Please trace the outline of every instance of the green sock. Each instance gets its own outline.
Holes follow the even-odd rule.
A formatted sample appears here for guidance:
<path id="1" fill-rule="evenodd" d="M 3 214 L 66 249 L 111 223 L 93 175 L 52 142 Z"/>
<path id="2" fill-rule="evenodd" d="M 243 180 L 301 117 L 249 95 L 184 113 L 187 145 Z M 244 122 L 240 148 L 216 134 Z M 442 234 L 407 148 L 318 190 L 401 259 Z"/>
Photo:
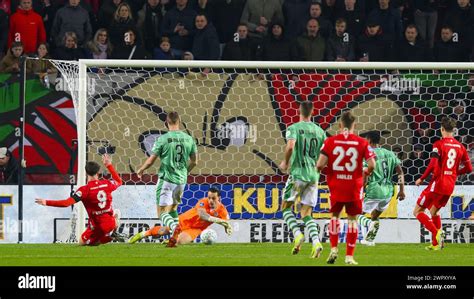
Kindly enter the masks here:
<path id="1" fill-rule="evenodd" d="M 163 212 L 160 217 L 163 226 L 168 226 L 170 229 L 170 234 L 172 234 L 177 224 L 176 222 L 175 224 L 174 218 L 169 214 L 171 213 Z"/>
<path id="2" fill-rule="evenodd" d="M 179 222 L 178 212 L 176 211 L 172 211 L 168 214 L 174 219 L 174 221 L 176 224 L 176 226 Z"/>
<path id="3" fill-rule="evenodd" d="M 296 218 L 291 210 L 291 208 L 287 208 L 282 211 L 283 214 L 283 218 L 285 222 L 293 233 L 294 237 L 297 237 L 301 232 L 300 228 L 298 226 Z"/>
<path id="4" fill-rule="evenodd" d="M 312 240 L 313 245 L 314 245 L 319 242 L 319 231 L 317 226 L 314 220 L 311 216 L 307 216 L 303 218 L 303 220 L 305 224 L 310 236 Z"/>
<path id="5" fill-rule="evenodd" d="M 363 215 L 358 215 L 357 218 L 358 223 L 362 226 L 366 226 L 368 227 L 372 221 L 372 220 Z"/>

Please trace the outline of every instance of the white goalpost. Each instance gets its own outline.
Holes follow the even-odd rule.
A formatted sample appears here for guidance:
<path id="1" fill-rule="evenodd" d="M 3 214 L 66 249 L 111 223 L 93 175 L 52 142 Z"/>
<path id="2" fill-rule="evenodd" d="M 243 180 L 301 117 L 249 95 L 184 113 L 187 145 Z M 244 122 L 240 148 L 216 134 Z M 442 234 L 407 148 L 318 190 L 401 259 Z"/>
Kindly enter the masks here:
<path id="1" fill-rule="evenodd" d="M 128 189 L 119 192 L 117 203 L 130 214 L 121 212 L 123 217 L 137 219 L 154 218 L 154 191 L 159 164 L 149 170 L 143 181 L 138 180 L 134 172 L 149 154 L 154 140 L 167 130 L 163 118 L 167 112 L 175 110 L 182 116 L 183 128 L 197 141 L 200 164 L 190 175 L 187 201 L 182 204 L 189 207 L 207 190 L 207 186 L 215 184 L 221 185 L 233 220 L 255 219 L 260 220 L 279 219 L 278 200 L 286 175 L 277 169 L 284 149 L 286 127 L 297 120 L 297 103 L 308 99 L 316 104 L 313 120 L 329 134 L 335 134 L 338 117 L 343 110 L 352 109 L 358 118 L 358 133 L 376 130 L 381 132 L 383 146 L 405 156 L 402 162 L 408 161 L 415 145 L 422 144 L 426 152 L 429 148 L 429 141 L 436 136 L 437 101 L 444 100 L 457 104 L 466 103 L 474 90 L 474 63 L 333 62 L 195 61 L 123 60 L 82 60 L 78 62 L 52 61 L 68 84 L 75 106 L 78 137 L 78 187 L 86 183 L 85 164 L 88 159 L 100 162 L 97 147 L 114 148 L 114 162 Z M 76 205 L 77 220 L 73 225 L 75 238 L 79 237 L 85 225 L 86 214 L 82 205 Z M 420 165 L 411 165 L 407 162 L 404 166 L 410 176 L 419 176 Z M 315 216 L 325 219 L 327 205 L 323 204 L 315 210 Z M 463 142 L 472 137 L 471 131 L 460 127 L 459 134 Z M 426 139 L 417 135 L 419 130 L 435 132 Z M 407 218 L 395 209 L 390 218 Z M 465 177 L 460 180 L 460 185 L 470 184 L 471 178 Z M 134 200 L 125 201 L 128 196 Z"/>

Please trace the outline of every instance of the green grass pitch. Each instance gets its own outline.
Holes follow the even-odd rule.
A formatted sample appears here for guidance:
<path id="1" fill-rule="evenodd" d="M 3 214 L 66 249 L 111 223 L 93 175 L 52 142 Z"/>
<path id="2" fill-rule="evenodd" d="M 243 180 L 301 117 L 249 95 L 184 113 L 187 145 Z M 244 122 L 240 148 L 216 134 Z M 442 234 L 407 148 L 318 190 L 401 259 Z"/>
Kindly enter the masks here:
<path id="1" fill-rule="evenodd" d="M 294 256 L 290 254 L 291 244 L 260 243 L 242 244 L 216 244 L 212 245 L 194 244 L 172 248 L 166 248 L 163 244 L 149 243 L 139 243 L 137 244 L 108 244 L 95 247 L 84 247 L 68 244 L 6 244 L 0 245 L 0 266 L 328 266 L 325 261 L 329 253 L 329 244 L 325 244 L 321 259 L 309 259 L 311 248 L 310 244 L 305 244 L 299 254 Z M 425 244 L 378 244 L 374 247 L 368 247 L 358 244 L 354 255 L 360 266 L 474 266 L 473 244 L 448 244 L 444 250 L 435 252 L 425 251 Z M 344 265 L 345 244 L 339 244 L 339 257 L 335 265 Z"/>

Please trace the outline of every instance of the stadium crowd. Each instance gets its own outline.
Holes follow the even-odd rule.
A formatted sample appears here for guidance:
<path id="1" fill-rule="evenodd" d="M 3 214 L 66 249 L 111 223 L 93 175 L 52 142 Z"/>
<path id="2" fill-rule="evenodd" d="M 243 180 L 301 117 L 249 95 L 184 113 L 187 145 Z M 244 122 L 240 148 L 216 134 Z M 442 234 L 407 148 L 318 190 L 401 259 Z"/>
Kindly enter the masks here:
<path id="1" fill-rule="evenodd" d="M 109 58 L 130 59 L 181 59 L 185 52 L 195 60 L 233 60 L 364 61 L 472 61 L 474 57 L 474 9 L 468 0 L 228 0 L 19 0 L 0 0 L 0 52 L 8 56 L 1 62 L 0 71 L 15 71 L 18 67 L 18 56 L 23 54 L 43 56 L 66 60 L 76 60 L 82 58 L 105 59 Z"/>
<path id="2" fill-rule="evenodd" d="M 93 59 L 164 59 L 302 61 L 397 61 L 420 62 L 463 62 L 474 61 L 474 8 L 468 0 L 221 0 L 0 0 L 0 72 L 19 72 L 19 59 L 23 55 L 64 60 Z M 473 105 L 474 81 L 473 77 L 470 96 L 446 100 L 438 99 L 435 107 L 426 112 L 420 111 L 420 115 L 430 115 L 437 118 L 443 115 L 450 115 L 458 120 L 459 133 L 474 160 L 473 124 L 474 120 Z M 408 183 L 413 183 L 426 167 L 430 146 L 433 142 L 438 128 L 430 127 L 432 121 L 422 123 L 414 132 L 413 151 L 406 154 L 400 151 L 404 159 Z M 46 60 L 27 60 L 27 72 L 43 77 L 58 71 Z M 463 181 L 474 181 L 472 176 Z"/>

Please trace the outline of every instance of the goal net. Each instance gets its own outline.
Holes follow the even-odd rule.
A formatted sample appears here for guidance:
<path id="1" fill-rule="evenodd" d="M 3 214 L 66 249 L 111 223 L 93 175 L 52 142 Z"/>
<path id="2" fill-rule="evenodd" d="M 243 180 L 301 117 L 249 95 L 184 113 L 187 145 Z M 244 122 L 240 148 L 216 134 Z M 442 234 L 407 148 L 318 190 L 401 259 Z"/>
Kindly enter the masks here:
<path id="1" fill-rule="evenodd" d="M 382 135 L 381 146 L 396 152 L 402 163 L 408 188 L 407 201 L 397 203 L 395 196 L 383 216 L 388 220 L 397 218 L 412 221 L 411 211 L 416 198 L 422 189 L 412 186 L 426 168 L 431 145 L 440 137 L 438 122 L 443 115 L 454 117 L 459 122 L 455 137 L 472 150 L 472 110 L 474 95 L 474 68 L 473 64 L 388 63 L 216 62 L 194 61 L 144 61 L 80 60 L 76 71 L 64 71 L 63 76 L 72 81 L 77 88 L 72 94 L 76 106 L 79 143 L 78 185 L 85 184 L 84 163 L 91 160 L 101 163 L 99 149 L 112 153 L 113 161 L 125 184 L 114 193 L 114 206 L 121 209 L 124 220 L 120 231 L 130 235 L 158 223 L 156 212 L 156 187 L 159 162 L 150 168 L 140 180 L 136 175 L 136 171 L 150 154 L 154 141 L 167 131 L 165 120 L 168 112 L 177 111 L 181 118 L 181 129 L 193 137 L 198 147 L 199 164 L 191 173 L 178 212 L 182 213 L 195 205 L 200 198 L 205 197 L 211 185 L 221 189 L 223 202 L 230 214 L 237 232 L 231 241 L 287 242 L 292 237 L 283 223 L 279 210 L 281 195 L 287 176 L 278 169 L 285 147 L 286 128 L 299 120 L 298 112 L 299 102 L 312 101 L 315 106 L 313 120 L 330 135 L 336 134 L 338 118 L 344 110 L 352 110 L 357 118 L 356 132 L 360 134 L 376 130 Z M 465 204 L 474 196 L 468 187 L 473 181 L 472 177 L 464 176 L 459 179 L 457 189 L 464 198 L 452 200 L 452 206 L 441 215 L 456 225 L 462 225 L 470 213 Z M 329 214 L 329 193 L 323 176 L 320 182 L 319 201 L 313 212 L 323 235 Z M 57 62 L 66 70 L 76 70 L 64 62 Z M 79 217 L 85 218 L 83 209 Z"/>

